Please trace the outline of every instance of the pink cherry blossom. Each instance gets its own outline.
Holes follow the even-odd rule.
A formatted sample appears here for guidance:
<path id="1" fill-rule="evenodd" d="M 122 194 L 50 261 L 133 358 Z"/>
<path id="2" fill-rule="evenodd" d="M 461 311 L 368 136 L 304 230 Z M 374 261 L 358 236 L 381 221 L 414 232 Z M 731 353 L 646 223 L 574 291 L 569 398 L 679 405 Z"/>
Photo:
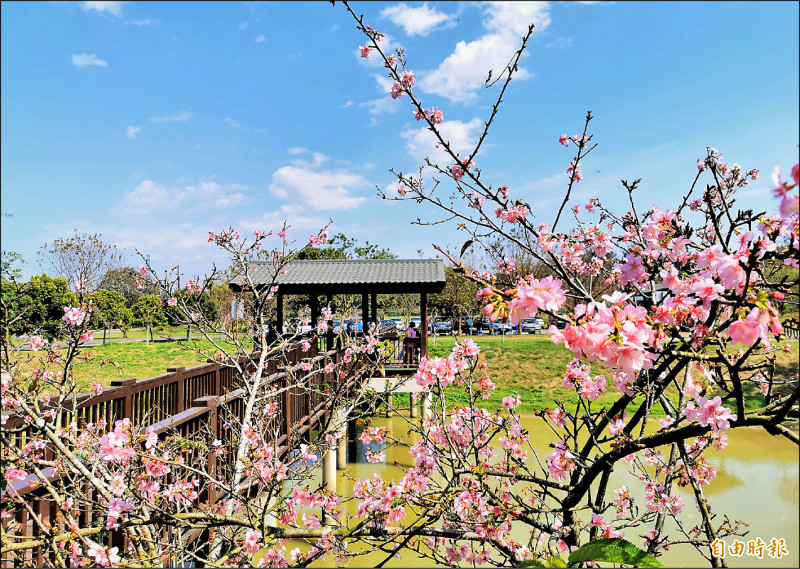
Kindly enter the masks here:
<path id="1" fill-rule="evenodd" d="M 34 335 L 29 338 L 29 346 L 32 351 L 37 351 L 43 347 L 48 343 L 48 340 L 44 338 L 39 336 Z"/>
<path id="2" fill-rule="evenodd" d="M 627 424 L 621 419 L 617 418 L 614 422 L 609 425 L 609 434 L 614 437 L 624 430 Z"/>
<path id="3" fill-rule="evenodd" d="M 243 543 L 243 547 L 248 551 L 253 554 L 257 553 L 260 548 L 259 543 L 262 538 L 262 534 L 257 530 L 250 529 L 246 532 L 245 537 Z"/>
<path id="4" fill-rule="evenodd" d="M 760 316 L 760 312 L 758 308 L 753 308 L 748 314 L 746 318 L 736 321 L 729 326 L 727 333 L 733 345 L 739 343 L 746 346 L 750 346 L 760 339 L 766 338 L 769 329 Z"/>
<path id="5" fill-rule="evenodd" d="M 65 315 L 62 318 L 67 324 L 76 326 L 82 324 L 82 323 L 86 317 L 86 312 L 79 308 L 69 306 L 64 308 Z"/>
<path id="6" fill-rule="evenodd" d="M 20 481 L 24 479 L 28 476 L 28 473 L 20 469 L 16 468 L 12 466 L 7 466 L 4 471 L 4 477 L 8 483 L 12 483 Z"/>
<path id="7" fill-rule="evenodd" d="M 715 431 L 728 429 L 730 425 L 728 420 L 736 420 L 737 416 L 731 413 L 729 409 L 721 406 L 721 397 L 718 396 L 710 400 L 705 397 L 701 397 L 696 400 L 700 407 L 695 408 L 693 401 L 687 402 L 687 408 L 685 412 L 687 419 L 696 421 L 703 426 L 710 426 Z"/>

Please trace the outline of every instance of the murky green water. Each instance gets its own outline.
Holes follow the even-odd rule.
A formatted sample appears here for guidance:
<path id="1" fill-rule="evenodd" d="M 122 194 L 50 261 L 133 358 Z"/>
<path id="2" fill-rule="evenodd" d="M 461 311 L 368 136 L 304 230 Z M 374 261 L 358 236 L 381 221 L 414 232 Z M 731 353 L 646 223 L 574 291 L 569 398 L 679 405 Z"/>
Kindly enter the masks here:
<path id="1" fill-rule="evenodd" d="M 703 489 L 714 512 L 729 514 L 731 518 L 747 521 L 749 534 L 739 540 L 745 542 L 759 538 L 769 545 L 771 538 L 784 538 L 788 554 L 780 558 L 771 558 L 766 551 L 762 559 L 745 554 L 737 558 L 727 554 L 725 560 L 730 567 L 796 567 L 800 564 L 798 532 L 799 500 L 800 489 L 799 476 L 800 457 L 797 446 L 782 437 L 772 437 L 761 429 L 747 429 L 731 430 L 728 447 L 721 452 L 706 450 L 706 458 L 717 470 L 717 477 Z M 372 478 L 375 473 L 387 480 L 399 480 L 404 474 L 394 463 L 407 467 L 412 466 L 413 460 L 403 448 L 387 448 L 385 464 L 366 463 L 364 448 L 360 441 L 350 451 L 348 476 L 354 479 Z M 523 427 L 531 433 L 531 441 L 542 459 L 553 451 L 547 446 L 557 440 L 541 419 L 532 416 L 522 418 Z M 661 561 L 668 566 L 709 566 L 692 547 L 676 546 L 661 557 Z M 373 426 L 387 426 L 394 437 L 405 437 L 408 430 L 408 418 L 401 416 L 390 418 L 373 418 Z M 696 511 L 690 489 L 676 488 L 686 503 L 682 517 L 690 527 L 700 523 L 700 514 Z M 643 486 L 636 478 L 618 468 L 612 475 L 609 485 L 610 490 L 625 484 L 634 492 Z M 385 567 L 429 567 L 432 563 L 407 552 L 399 559 L 392 559 Z M 384 559 L 386 555 L 371 555 L 356 558 L 350 567 L 372 567 Z M 339 473 L 338 492 L 342 495 L 351 495 L 353 482 Z M 625 537 L 640 546 L 643 541 L 636 531 L 628 529 Z M 307 552 L 307 544 L 286 544 L 289 550 L 298 545 Z M 667 525 L 666 534 L 678 539 L 677 530 L 673 535 Z M 317 566 L 337 566 L 332 562 L 315 564 Z M 515 536 L 519 541 L 527 541 L 524 535 Z M 726 542 L 731 545 L 734 538 L 727 538 Z M 720 514 L 716 525 L 722 522 Z"/>

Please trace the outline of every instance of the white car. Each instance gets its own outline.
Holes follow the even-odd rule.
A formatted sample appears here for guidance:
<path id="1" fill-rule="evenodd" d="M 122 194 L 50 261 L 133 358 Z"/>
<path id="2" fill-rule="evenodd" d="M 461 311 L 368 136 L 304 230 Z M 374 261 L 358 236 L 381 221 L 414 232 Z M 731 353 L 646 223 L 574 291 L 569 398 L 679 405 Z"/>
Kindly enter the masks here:
<path id="1" fill-rule="evenodd" d="M 396 317 L 394 318 L 390 318 L 389 321 L 393 322 L 395 327 L 398 332 L 402 332 L 405 328 L 405 324 L 402 318 Z"/>

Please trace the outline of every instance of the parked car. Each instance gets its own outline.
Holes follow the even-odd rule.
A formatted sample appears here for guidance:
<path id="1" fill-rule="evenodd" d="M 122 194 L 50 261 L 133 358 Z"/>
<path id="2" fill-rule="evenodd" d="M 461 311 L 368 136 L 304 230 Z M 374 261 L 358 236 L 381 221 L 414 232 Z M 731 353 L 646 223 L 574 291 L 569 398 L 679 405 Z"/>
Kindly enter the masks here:
<path id="1" fill-rule="evenodd" d="M 414 324 L 414 328 L 417 330 L 418 334 L 421 328 L 421 317 L 411 317 L 409 321 L 409 327 L 413 322 Z"/>
<path id="2" fill-rule="evenodd" d="M 504 323 L 498 320 L 491 322 L 488 316 L 484 316 L 481 321 L 481 328 L 483 332 L 494 335 L 497 334 L 502 334 L 509 335 L 515 333 L 515 328 L 509 323 Z"/>
<path id="3" fill-rule="evenodd" d="M 566 329 L 567 322 L 558 318 L 551 318 L 551 323 L 558 329 Z M 557 313 L 556 317 L 561 317 L 568 318 L 568 315 L 564 313 Z"/>
<path id="4" fill-rule="evenodd" d="M 523 318 L 520 322 L 520 333 L 529 333 L 537 334 L 541 332 L 542 328 L 542 324 L 540 319 L 536 318 Z"/>
<path id="5" fill-rule="evenodd" d="M 462 316 L 458 321 L 460 325 L 460 332 L 463 334 L 476 334 L 480 325 L 480 319 L 476 317 L 474 318 L 470 316 Z"/>
<path id="6" fill-rule="evenodd" d="M 398 317 L 393 317 L 395 318 L 390 318 L 389 320 L 394 323 L 395 327 L 398 332 L 402 332 L 405 328 L 405 323 L 403 319 Z"/>
<path id="7" fill-rule="evenodd" d="M 336 335 L 337 334 L 341 333 L 342 329 L 342 324 L 341 320 L 334 320 L 332 321 L 333 327 L 333 331 Z"/>
<path id="8" fill-rule="evenodd" d="M 446 335 L 452 334 L 453 329 L 451 320 L 446 317 L 435 317 L 431 322 L 429 328 L 431 335 L 448 334 Z"/>
<path id="9" fill-rule="evenodd" d="M 310 322 L 306 320 L 292 319 L 289 324 L 289 329 L 292 333 L 299 334 L 303 334 L 311 332 L 311 327 Z"/>
<path id="10" fill-rule="evenodd" d="M 351 334 L 354 333 L 363 333 L 363 324 L 361 320 L 347 319 L 343 321 L 344 331 Z"/>
<path id="11" fill-rule="evenodd" d="M 379 333 L 386 333 L 395 332 L 396 328 L 395 324 L 392 320 L 388 319 L 384 319 L 379 322 L 378 329 Z"/>

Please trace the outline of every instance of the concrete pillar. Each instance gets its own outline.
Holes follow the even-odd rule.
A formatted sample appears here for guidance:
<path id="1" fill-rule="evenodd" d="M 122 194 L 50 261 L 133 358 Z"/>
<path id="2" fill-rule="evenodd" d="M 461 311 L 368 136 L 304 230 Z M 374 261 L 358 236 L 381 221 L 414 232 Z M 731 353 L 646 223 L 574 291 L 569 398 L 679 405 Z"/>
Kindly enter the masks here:
<path id="1" fill-rule="evenodd" d="M 339 470 L 343 470 L 347 468 L 347 449 L 346 428 L 345 430 L 345 434 L 343 438 L 338 441 L 337 446 L 337 467 Z"/>
<path id="2" fill-rule="evenodd" d="M 428 418 L 432 417 L 432 405 L 431 396 L 429 392 L 425 392 L 422 397 L 422 406 L 423 410 L 422 411 L 423 421 Z"/>
<path id="3" fill-rule="evenodd" d="M 337 493 L 337 444 L 335 442 L 326 452 L 323 461 L 323 482 L 326 489 L 333 493 Z M 325 515 L 323 511 L 322 522 L 326 525 L 333 525 L 334 521 L 332 517 Z"/>
<path id="4" fill-rule="evenodd" d="M 341 470 L 347 469 L 347 446 L 348 430 L 346 418 L 344 411 L 338 408 L 334 413 L 333 420 L 334 427 L 338 429 L 342 436 L 337 442 L 336 451 L 336 467 Z"/>
<path id="5" fill-rule="evenodd" d="M 410 418 L 417 418 L 419 415 L 418 397 L 416 392 L 410 392 Z"/>
<path id="6" fill-rule="evenodd" d="M 336 466 L 337 460 L 337 445 L 334 443 L 326 452 L 324 458 L 324 479 L 323 481 L 326 488 L 330 491 L 335 493 L 337 486 Z"/>
<path id="7" fill-rule="evenodd" d="M 386 417 L 389 418 L 393 416 L 394 415 L 393 406 L 393 394 L 389 393 L 386 398 Z"/>
<path id="8" fill-rule="evenodd" d="M 275 528 L 278 527 L 278 518 L 272 513 L 278 509 L 278 503 L 277 499 L 273 496 L 268 503 L 268 513 L 265 519 L 267 527 Z"/>

